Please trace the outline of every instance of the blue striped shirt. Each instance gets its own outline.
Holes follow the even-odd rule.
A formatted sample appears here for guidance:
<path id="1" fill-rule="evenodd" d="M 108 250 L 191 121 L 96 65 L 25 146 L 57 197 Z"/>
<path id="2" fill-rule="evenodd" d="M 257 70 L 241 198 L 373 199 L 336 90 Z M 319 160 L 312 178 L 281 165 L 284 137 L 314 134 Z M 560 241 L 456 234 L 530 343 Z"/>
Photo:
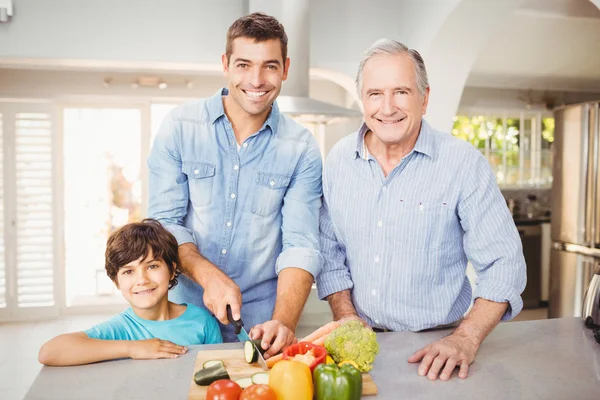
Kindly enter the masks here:
<path id="1" fill-rule="evenodd" d="M 385 177 L 381 168 L 364 145 L 365 125 L 356 133 L 349 135 L 334 146 L 327 159 L 323 177 L 324 203 L 321 212 L 321 249 L 325 262 L 317 280 L 318 294 L 321 299 L 339 291 L 350 289 L 357 313 L 373 326 L 397 331 L 406 330 L 416 331 L 454 322 L 463 316 L 470 306 L 473 295 L 466 273 L 467 261 L 471 261 L 478 275 L 474 296 L 497 302 L 509 302 L 509 307 L 502 320 L 507 320 L 518 314 L 523 304 L 520 296 L 526 284 L 526 272 L 520 237 L 500 191 L 490 165 L 483 155 L 468 143 L 433 129 L 423 120 L 420 133 L 413 150 Z"/>

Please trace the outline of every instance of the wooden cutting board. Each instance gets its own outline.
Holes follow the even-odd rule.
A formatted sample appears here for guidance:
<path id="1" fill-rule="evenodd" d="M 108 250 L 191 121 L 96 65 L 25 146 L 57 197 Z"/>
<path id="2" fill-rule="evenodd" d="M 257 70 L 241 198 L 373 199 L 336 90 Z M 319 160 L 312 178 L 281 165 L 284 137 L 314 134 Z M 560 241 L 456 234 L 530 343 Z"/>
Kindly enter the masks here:
<path id="1" fill-rule="evenodd" d="M 201 369 L 204 362 L 211 360 L 222 360 L 232 380 L 246 377 L 250 377 L 255 373 L 264 371 L 256 364 L 249 364 L 245 361 L 243 348 L 230 350 L 215 350 L 199 351 L 196 360 L 194 370 L 192 371 L 191 378 L 190 388 L 188 396 L 188 400 L 204 400 L 206 397 L 206 392 L 209 386 L 198 386 L 193 379 L 194 373 Z M 377 395 L 377 387 L 369 374 L 365 373 L 363 376 L 363 396 Z"/>

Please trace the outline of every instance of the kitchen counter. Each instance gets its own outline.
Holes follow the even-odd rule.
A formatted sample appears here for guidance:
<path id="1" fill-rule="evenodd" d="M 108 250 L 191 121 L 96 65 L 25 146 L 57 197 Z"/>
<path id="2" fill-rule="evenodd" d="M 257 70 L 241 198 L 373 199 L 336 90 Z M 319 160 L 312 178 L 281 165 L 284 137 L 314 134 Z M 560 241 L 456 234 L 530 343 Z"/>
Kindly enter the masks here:
<path id="1" fill-rule="evenodd" d="M 600 344 L 595 342 L 592 331 L 585 328 L 581 318 L 564 318 L 560 319 L 502 323 L 486 339 L 469 371 L 469 379 L 458 379 L 455 372 L 449 382 L 432 381 L 417 375 L 417 364 L 409 364 L 406 360 L 414 351 L 450 332 L 445 330 L 416 333 L 408 332 L 380 333 L 377 337 L 382 348 L 371 373 L 380 393 L 366 399 L 442 399 L 446 398 L 467 399 L 561 399 L 596 400 L 600 398 Z M 25 398 L 30 399 L 187 399 L 197 351 L 205 349 L 242 347 L 238 344 L 193 346 L 187 355 L 175 360 L 121 360 L 74 367 L 43 367 Z"/>

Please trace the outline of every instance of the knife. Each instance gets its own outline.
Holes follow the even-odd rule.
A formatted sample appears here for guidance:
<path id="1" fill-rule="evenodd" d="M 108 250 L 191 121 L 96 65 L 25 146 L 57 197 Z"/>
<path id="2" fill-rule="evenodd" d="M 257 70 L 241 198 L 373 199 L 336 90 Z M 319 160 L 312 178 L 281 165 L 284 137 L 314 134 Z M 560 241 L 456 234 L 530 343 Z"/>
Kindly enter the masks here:
<path id="1" fill-rule="evenodd" d="M 262 353 L 262 349 L 259 349 L 254 342 L 250 338 L 247 332 L 243 326 L 243 322 L 241 318 L 238 320 L 234 320 L 232 315 L 232 311 L 230 306 L 228 303 L 227 308 L 227 316 L 230 323 L 232 323 L 235 329 L 234 331 L 238 339 L 241 343 L 245 343 L 246 341 L 250 341 L 258 354 L 258 363 L 260 367 L 264 370 L 269 370 L 265 360 Z"/>

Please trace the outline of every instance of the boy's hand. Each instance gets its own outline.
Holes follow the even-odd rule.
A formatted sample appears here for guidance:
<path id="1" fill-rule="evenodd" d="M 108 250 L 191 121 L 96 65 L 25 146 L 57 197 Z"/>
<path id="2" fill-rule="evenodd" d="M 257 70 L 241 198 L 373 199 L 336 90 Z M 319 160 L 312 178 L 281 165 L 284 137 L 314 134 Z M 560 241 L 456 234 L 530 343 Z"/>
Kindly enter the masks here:
<path id="1" fill-rule="evenodd" d="M 183 346 L 177 345 L 169 341 L 154 338 L 152 339 L 132 341 L 130 346 L 129 353 L 130 358 L 135 359 L 149 359 L 172 358 L 176 358 L 180 355 L 186 353 L 188 349 Z"/>

